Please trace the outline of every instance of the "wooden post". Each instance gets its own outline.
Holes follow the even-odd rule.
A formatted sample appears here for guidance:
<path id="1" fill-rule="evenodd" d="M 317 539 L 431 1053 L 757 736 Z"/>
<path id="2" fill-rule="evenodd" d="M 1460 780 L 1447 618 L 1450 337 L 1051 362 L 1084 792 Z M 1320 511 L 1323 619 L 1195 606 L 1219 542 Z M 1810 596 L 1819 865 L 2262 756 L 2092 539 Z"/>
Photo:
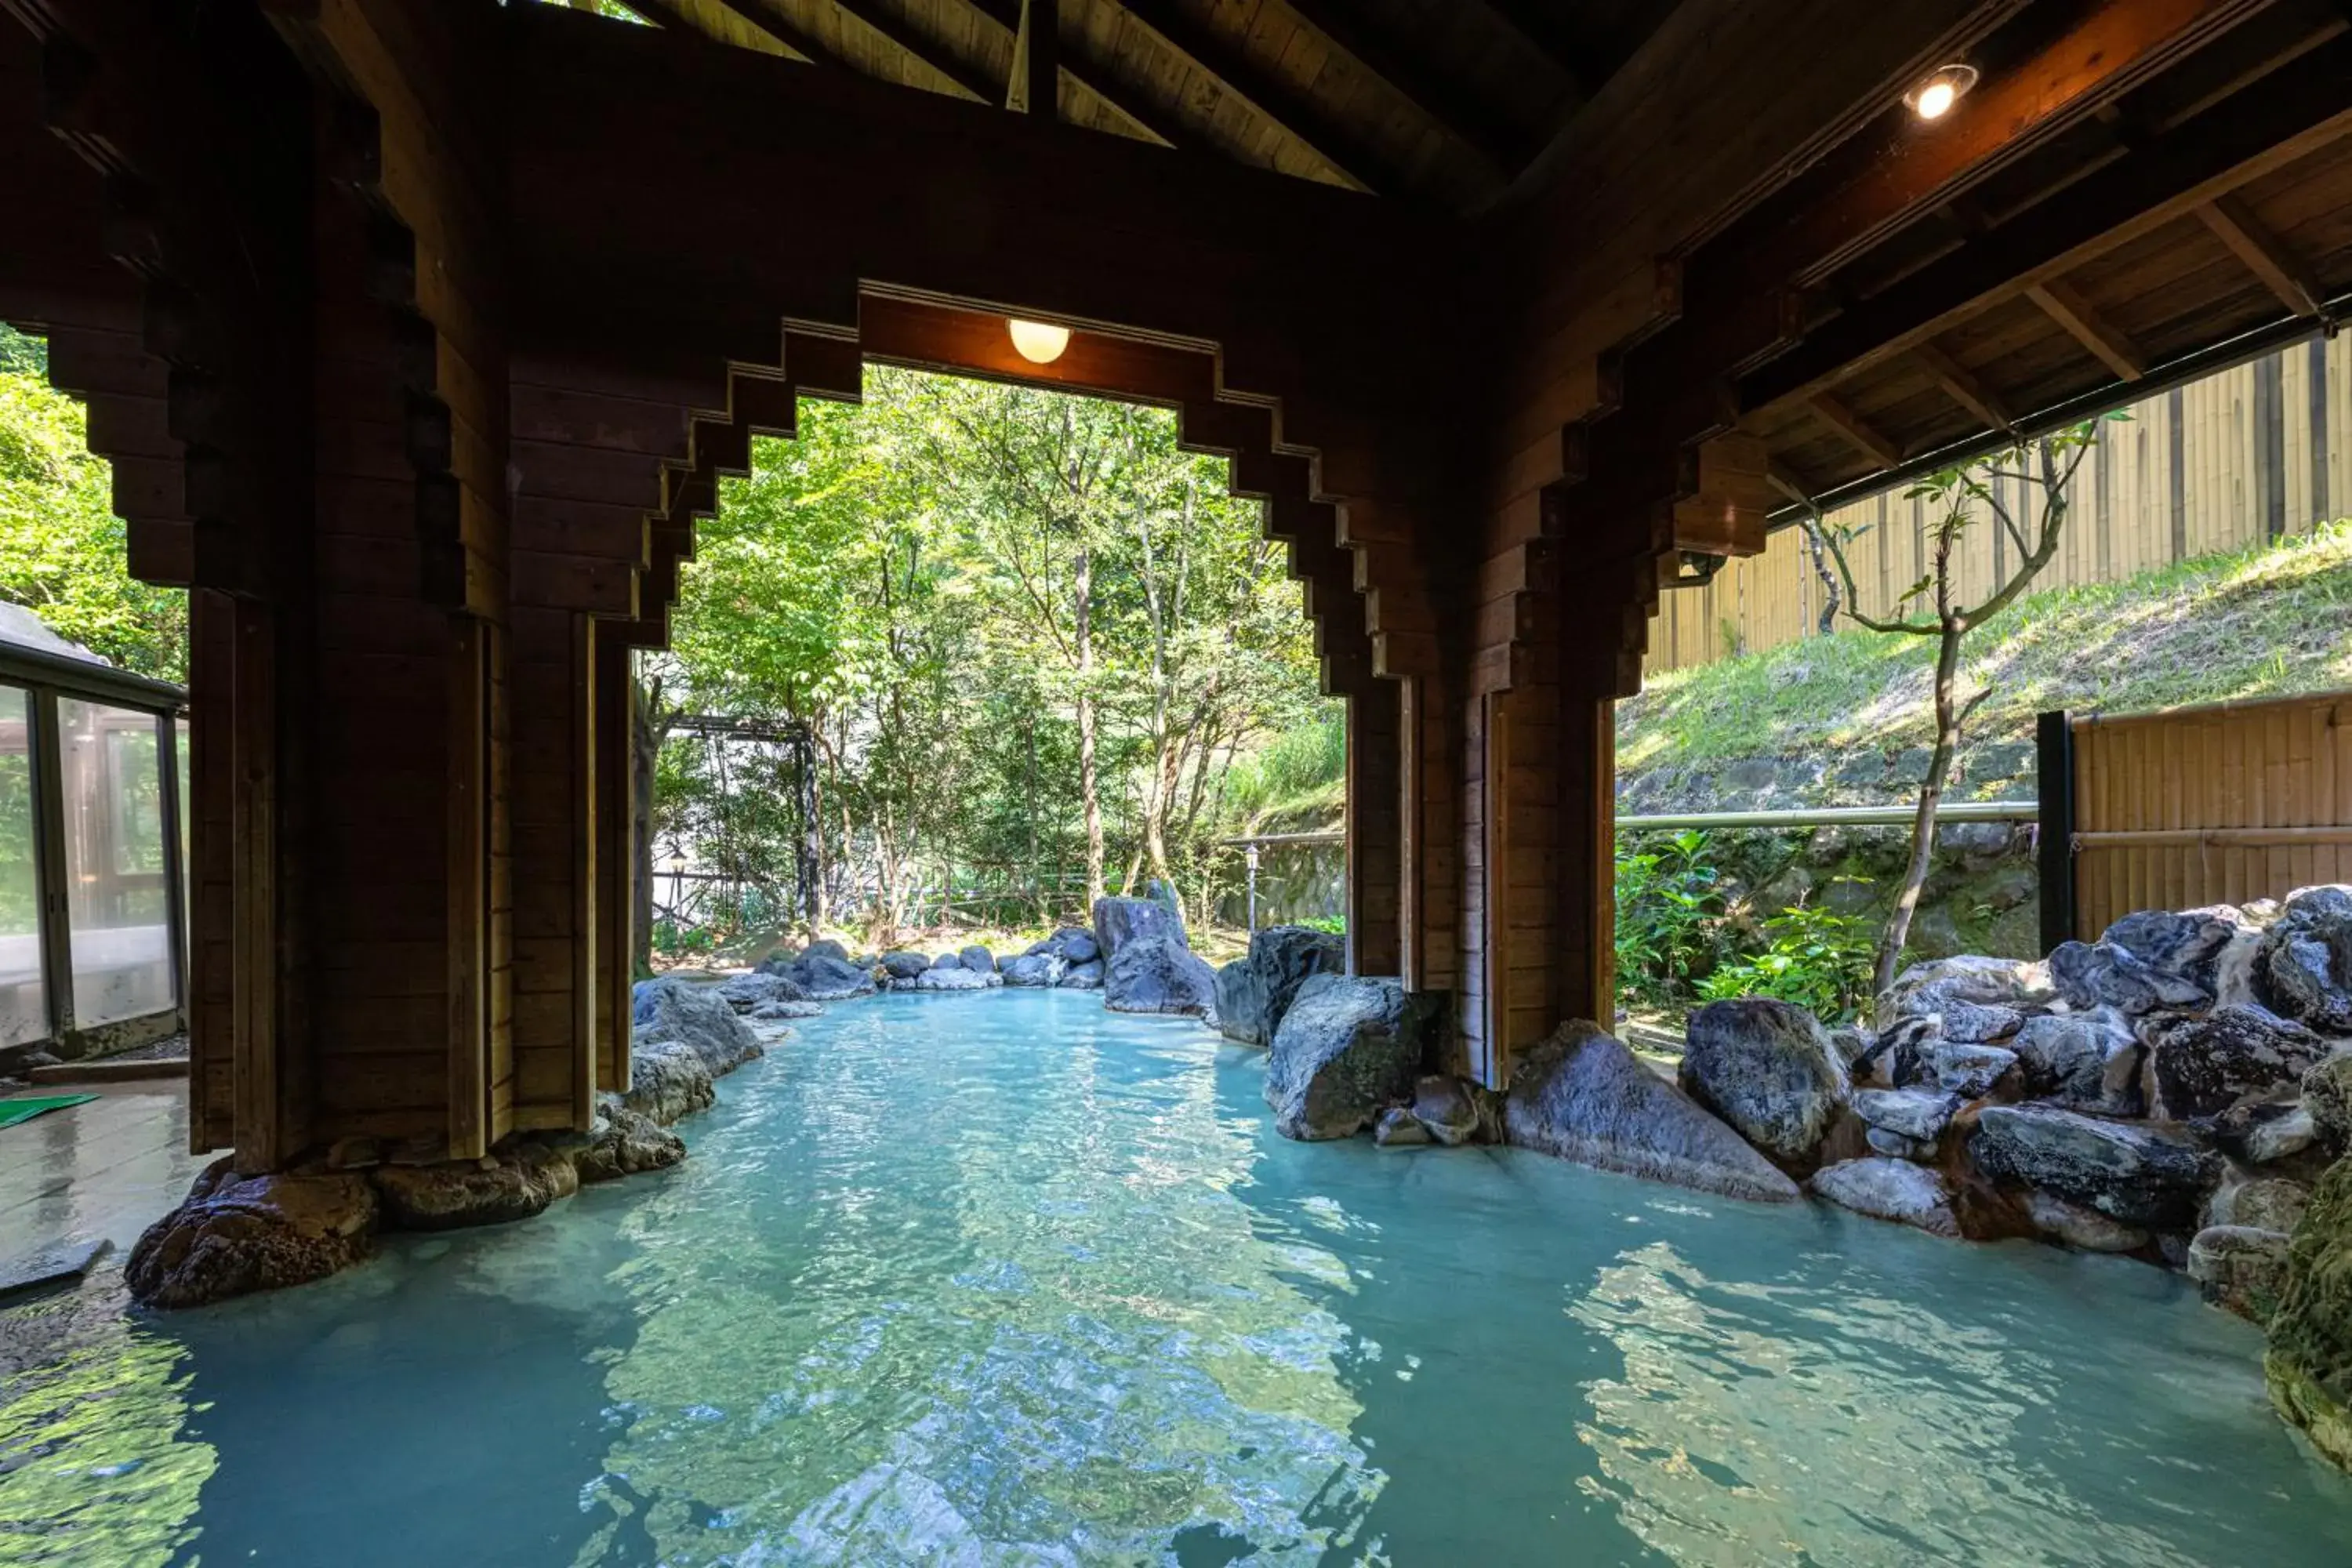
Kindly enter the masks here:
<path id="1" fill-rule="evenodd" d="M 478 621 L 458 615 L 450 618 L 451 645 L 448 660 L 446 839 L 446 953 L 448 1153 L 452 1159 L 479 1158 L 486 1152 L 489 1078 L 486 923 L 488 904 L 486 822 L 487 721 L 483 630 Z"/>
<path id="2" fill-rule="evenodd" d="M 1349 974 L 1397 975 L 1401 964 L 1399 912 L 1402 834 L 1399 730 L 1400 693 L 1397 681 L 1367 679 L 1346 700 L 1347 963 Z"/>
<path id="3" fill-rule="evenodd" d="M 64 825 L 64 773 L 58 693 L 49 688 L 34 687 L 27 689 L 35 779 L 34 792 L 38 886 L 41 891 L 40 938 L 41 964 L 51 1042 L 63 1043 L 77 1026 L 72 986 L 70 879 Z"/>
<path id="4" fill-rule="evenodd" d="M 2036 734 L 2038 817 L 2036 838 L 2040 913 L 2040 946 L 2044 954 L 2076 936 L 2076 908 L 2073 844 L 2075 824 L 2073 730 L 2069 714 L 2063 710 L 2038 713 Z"/>
<path id="5" fill-rule="evenodd" d="M 631 650 L 618 623 L 597 623 L 593 637 L 593 731 L 595 867 L 595 942 L 600 984 L 599 1026 L 594 1052 L 597 1087 L 616 1091 L 627 1089 L 631 1068 L 629 1056 L 635 958 L 631 934 L 634 826 L 632 811 Z"/>
<path id="6" fill-rule="evenodd" d="M 1058 74 L 1059 70 L 1058 0 L 1024 0 L 1025 20 L 1024 41 L 1026 49 L 1019 65 L 1024 80 L 1026 112 L 1050 121 L 1058 119 Z"/>
<path id="7" fill-rule="evenodd" d="M 597 765 L 599 703 L 596 697 L 595 622 L 586 614 L 574 615 L 572 665 L 573 730 L 572 765 L 572 817 L 573 967 L 571 1112 L 574 1127 L 585 1128 L 592 1119 L 598 1077 L 600 973 L 604 949 L 599 931 L 599 871 L 602 846 L 596 827 L 600 777 Z"/>
<path id="8" fill-rule="evenodd" d="M 1585 1018 L 1613 1028 L 1615 1000 L 1613 965 L 1614 762 L 1612 700 L 1563 692 L 1559 764 L 1560 851 L 1556 1008 L 1559 1018 Z"/>

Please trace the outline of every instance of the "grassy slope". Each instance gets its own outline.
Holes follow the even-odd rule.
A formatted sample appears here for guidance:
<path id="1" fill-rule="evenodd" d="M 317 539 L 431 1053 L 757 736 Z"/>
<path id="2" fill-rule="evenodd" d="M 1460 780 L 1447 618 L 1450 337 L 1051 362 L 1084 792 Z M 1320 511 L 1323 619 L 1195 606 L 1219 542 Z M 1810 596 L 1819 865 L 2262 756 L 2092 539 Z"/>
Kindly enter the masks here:
<path id="1" fill-rule="evenodd" d="M 2352 686 L 2352 521 L 2242 553 L 2197 558 L 2118 584 L 2057 590 L 2027 598 L 1969 639 L 1963 693 L 1990 683 L 1996 689 L 1969 725 L 1969 740 L 2031 739 L 2036 712 L 2058 707 L 2120 711 Z M 1652 679 L 1643 693 L 1618 707 L 1621 773 L 1856 745 L 1926 745 L 1932 738 L 1929 682 L 1934 642 L 1852 629 Z"/>

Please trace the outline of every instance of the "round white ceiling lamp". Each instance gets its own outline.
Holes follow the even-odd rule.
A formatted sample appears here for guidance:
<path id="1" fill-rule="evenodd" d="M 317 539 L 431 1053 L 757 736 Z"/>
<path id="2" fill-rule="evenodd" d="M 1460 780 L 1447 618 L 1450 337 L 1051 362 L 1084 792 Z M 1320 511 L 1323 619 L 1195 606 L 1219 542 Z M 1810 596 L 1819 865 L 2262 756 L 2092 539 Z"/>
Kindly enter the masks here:
<path id="1" fill-rule="evenodd" d="M 1058 360 L 1067 348 L 1071 333 L 1067 327 L 1012 318 L 1008 323 L 1012 341 L 1015 350 L 1025 359 L 1036 364 L 1049 364 Z"/>
<path id="2" fill-rule="evenodd" d="M 1913 87 L 1905 96 L 1904 103 L 1922 121 L 1933 121 L 1942 118 L 1979 80 L 1979 73 L 1974 67 L 1962 63 L 1952 63 L 1941 67 Z"/>

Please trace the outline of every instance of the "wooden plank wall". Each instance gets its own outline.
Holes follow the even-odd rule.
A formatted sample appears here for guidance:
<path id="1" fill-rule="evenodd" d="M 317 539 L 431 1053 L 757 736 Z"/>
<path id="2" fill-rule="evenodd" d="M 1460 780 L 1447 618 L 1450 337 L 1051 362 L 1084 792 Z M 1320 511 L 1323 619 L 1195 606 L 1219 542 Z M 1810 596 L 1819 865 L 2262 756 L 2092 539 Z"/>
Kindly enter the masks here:
<path id="1" fill-rule="evenodd" d="M 2125 913 L 2149 908 L 2176 910 L 2284 896 L 2300 887 L 2352 880 L 2352 691 L 2117 716 L 2085 716 L 2073 723 L 2076 792 L 2075 877 L 2077 936 L 2089 941 Z"/>
<path id="2" fill-rule="evenodd" d="M 2076 479 L 2064 545 L 2037 583 L 2042 590 L 2116 581 L 2185 556 L 2235 550 L 2352 513 L 2352 339 L 2314 340 L 2130 406 L 2128 422 L 2107 424 Z M 1759 556 L 1729 561 L 1706 586 L 1664 594 L 1652 626 L 1644 671 L 1657 673 L 1711 663 L 1733 647 L 1756 653 L 1810 634 L 1817 626 L 1822 597 L 1799 529 L 1783 528 Z M 1832 525 L 1869 529 L 1848 550 L 1865 608 L 1882 613 L 1924 572 L 1924 504 L 1897 494 L 1867 499 L 1831 513 Z M 1963 558 L 1963 583 L 1979 595 L 2010 552 L 1991 528 L 1970 529 Z"/>

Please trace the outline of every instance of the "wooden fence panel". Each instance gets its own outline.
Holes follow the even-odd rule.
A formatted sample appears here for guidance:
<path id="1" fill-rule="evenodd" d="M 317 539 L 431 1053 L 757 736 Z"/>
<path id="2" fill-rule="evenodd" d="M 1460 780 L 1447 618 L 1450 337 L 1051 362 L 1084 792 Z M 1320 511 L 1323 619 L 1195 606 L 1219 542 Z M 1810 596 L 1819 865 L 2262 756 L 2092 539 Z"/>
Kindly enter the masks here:
<path id="1" fill-rule="evenodd" d="M 2035 584 L 2038 591 L 2121 580 L 2188 556 L 2236 550 L 2352 513 L 2352 334 L 2303 343 L 2129 406 L 2127 421 L 2105 423 L 2071 492 L 2074 509 L 2059 553 Z M 1758 652 L 1814 633 L 1822 599 L 1799 528 L 1774 531 L 1761 555 L 1728 562 L 1706 585 L 1665 593 L 1651 626 L 1645 669 L 1653 674 L 1709 663 L 1736 653 Z M 1848 549 L 1864 608 L 1883 616 L 1927 570 L 1924 505 L 1896 493 L 1865 499 L 1830 513 L 1830 526 L 1864 530 Z M 1995 527 L 1968 530 L 1959 579 L 1968 595 L 1980 597 L 2009 561 L 2011 547 Z M 2003 494 L 2015 506 L 2013 484 Z"/>
<path id="2" fill-rule="evenodd" d="M 2140 909 L 2182 909 L 2274 898 L 2315 883 L 2352 881 L 2352 691 L 2254 701 L 2229 702 L 2136 714 L 2073 719 L 2074 935 L 2090 941 L 2120 916 Z"/>

